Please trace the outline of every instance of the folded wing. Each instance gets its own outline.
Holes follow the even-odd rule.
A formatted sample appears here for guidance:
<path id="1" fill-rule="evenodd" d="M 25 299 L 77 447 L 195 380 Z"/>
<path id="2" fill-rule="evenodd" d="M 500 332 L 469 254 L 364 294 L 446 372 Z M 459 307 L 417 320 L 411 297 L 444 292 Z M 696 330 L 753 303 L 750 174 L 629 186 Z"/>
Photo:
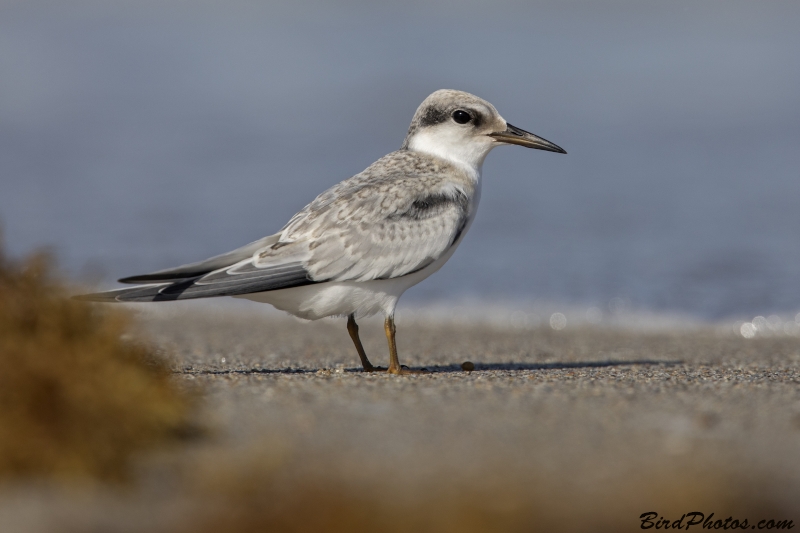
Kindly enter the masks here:
<path id="1" fill-rule="evenodd" d="M 459 240 L 468 222 L 473 191 L 467 190 L 469 183 L 447 179 L 447 174 L 427 163 L 421 166 L 409 153 L 396 152 L 378 161 L 362 173 L 342 182 L 319 196 L 295 216 L 280 233 L 208 260 L 150 274 L 119 280 L 126 283 L 152 282 L 147 285 L 82 296 L 82 299 L 98 301 L 155 301 L 238 295 L 333 281 L 362 281 L 396 278 L 422 269 L 434 262 Z"/>
<path id="2" fill-rule="evenodd" d="M 368 183 L 338 196 L 336 201 L 315 209 L 313 205 L 308 207 L 306 216 L 298 218 L 285 228 L 280 240 L 291 242 L 293 247 L 305 246 L 308 257 L 304 264 L 312 279 L 330 281 L 362 281 L 400 277 L 421 269 L 435 261 L 457 241 L 466 226 L 470 205 L 468 193 L 448 183 L 429 183 L 420 188 L 417 175 L 394 179 L 387 188 L 385 183 Z M 266 249 L 255 258 L 255 265 L 270 265 L 282 252 L 273 246 Z"/>
<path id="3" fill-rule="evenodd" d="M 300 262 L 288 262 L 263 268 L 254 268 L 251 259 L 228 268 L 207 275 L 171 283 L 148 284 L 134 287 L 78 296 L 76 298 L 81 300 L 107 302 L 143 302 L 179 300 L 221 296 L 232 296 L 299 286 L 313 283 L 305 269 Z"/>

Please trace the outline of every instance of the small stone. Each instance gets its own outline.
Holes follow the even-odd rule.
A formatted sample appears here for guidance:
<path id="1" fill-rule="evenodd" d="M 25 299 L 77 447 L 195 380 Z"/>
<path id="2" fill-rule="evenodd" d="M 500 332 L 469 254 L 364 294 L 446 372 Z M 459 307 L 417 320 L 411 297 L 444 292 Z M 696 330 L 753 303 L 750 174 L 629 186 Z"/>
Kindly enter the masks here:
<path id="1" fill-rule="evenodd" d="M 469 372 L 473 371 L 475 368 L 475 364 L 469 361 L 464 361 L 461 365 L 462 370 Z"/>

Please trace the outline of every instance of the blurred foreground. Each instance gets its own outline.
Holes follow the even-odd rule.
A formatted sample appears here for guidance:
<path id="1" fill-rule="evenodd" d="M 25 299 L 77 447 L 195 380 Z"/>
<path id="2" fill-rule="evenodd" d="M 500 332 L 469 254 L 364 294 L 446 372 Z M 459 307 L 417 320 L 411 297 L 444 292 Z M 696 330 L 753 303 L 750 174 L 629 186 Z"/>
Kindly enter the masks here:
<path id="1" fill-rule="evenodd" d="M 133 479 L 129 484 L 81 483 L 62 479 L 58 485 L 22 477 L 7 479 L 0 495 L 4 532 L 81 531 L 213 532 L 227 531 L 638 531 L 641 513 L 654 512 L 673 521 L 690 512 L 749 521 L 799 519 L 800 456 L 800 340 L 795 337 L 746 338 L 711 330 L 647 333 L 591 328 L 518 330 L 495 325 L 457 325 L 422 321 L 397 323 L 402 362 L 431 369 L 431 374 L 404 378 L 361 373 L 342 320 L 307 323 L 268 314 L 258 316 L 171 304 L 142 308 L 135 336 L 145 336 L 170 354 L 175 386 L 199 385 L 206 395 L 197 417 L 210 431 L 207 436 L 139 457 Z M 365 321 L 361 329 L 368 354 L 378 363 L 387 357 L 380 323 Z M 124 427 L 130 414 L 99 422 Z M 459 370 L 465 359 L 476 363 L 474 373 Z"/>
<path id="2" fill-rule="evenodd" d="M 50 257 L 37 255 L 20 264 L 6 258 L 0 247 L 0 477 L 54 478 L 70 481 L 92 479 L 118 481 L 128 476 L 132 456 L 189 434 L 188 415 L 194 396 L 180 390 L 171 378 L 168 366 L 157 354 L 126 337 L 128 316 L 119 309 L 92 307 L 66 298 L 66 289 L 52 276 Z"/>

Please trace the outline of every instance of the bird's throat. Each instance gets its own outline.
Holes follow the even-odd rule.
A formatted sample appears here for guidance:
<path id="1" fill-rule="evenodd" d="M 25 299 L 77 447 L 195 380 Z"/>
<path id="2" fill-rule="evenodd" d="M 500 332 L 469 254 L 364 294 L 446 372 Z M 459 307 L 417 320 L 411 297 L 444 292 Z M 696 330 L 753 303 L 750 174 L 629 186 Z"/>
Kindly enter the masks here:
<path id="1" fill-rule="evenodd" d="M 409 150 L 427 154 L 443 159 L 468 171 L 477 181 L 480 177 L 483 162 L 493 146 L 493 142 L 465 142 L 459 138 L 452 138 L 439 132 L 421 131 L 409 139 L 408 146 Z"/>

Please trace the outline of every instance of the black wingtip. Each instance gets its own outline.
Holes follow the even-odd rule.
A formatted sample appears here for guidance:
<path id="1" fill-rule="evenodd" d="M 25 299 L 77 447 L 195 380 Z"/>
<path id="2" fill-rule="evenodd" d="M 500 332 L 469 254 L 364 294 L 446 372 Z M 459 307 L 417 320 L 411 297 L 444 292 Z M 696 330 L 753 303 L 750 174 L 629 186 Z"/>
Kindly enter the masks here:
<path id="1" fill-rule="evenodd" d="M 197 277 L 196 273 L 190 272 L 192 273 L 170 274 L 153 274 L 133 276 L 118 279 L 118 283 L 133 284 L 147 284 L 157 282 L 165 282 L 178 281 Z"/>
<path id="2" fill-rule="evenodd" d="M 143 276 L 131 276 L 129 277 L 121 278 L 117 280 L 120 283 L 132 284 L 141 283 L 142 281 Z"/>

